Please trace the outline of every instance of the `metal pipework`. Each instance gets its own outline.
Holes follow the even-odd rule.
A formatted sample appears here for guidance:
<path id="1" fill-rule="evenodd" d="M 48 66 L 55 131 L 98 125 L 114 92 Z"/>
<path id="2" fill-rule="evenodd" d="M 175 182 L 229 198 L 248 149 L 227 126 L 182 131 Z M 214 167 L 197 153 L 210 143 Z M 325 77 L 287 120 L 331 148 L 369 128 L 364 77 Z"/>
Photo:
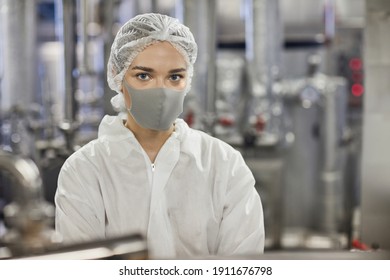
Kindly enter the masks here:
<path id="1" fill-rule="evenodd" d="M 279 0 L 245 0 L 244 4 L 245 14 L 245 34 L 246 54 L 251 90 L 251 94 L 256 97 L 269 97 L 271 93 L 271 87 L 280 70 L 283 32 L 281 19 L 279 13 Z"/>
<path id="2" fill-rule="evenodd" d="M 75 95 L 76 91 L 78 74 L 77 69 L 76 44 L 77 35 L 76 28 L 77 21 L 76 12 L 77 9 L 76 0 L 57 0 L 57 3 L 60 8 L 57 10 L 62 11 L 62 14 L 57 15 L 57 24 L 60 26 L 59 31 L 59 37 L 63 44 L 64 53 L 63 60 L 64 91 L 65 105 L 64 121 L 59 126 L 65 137 L 68 152 L 69 151 L 73 151 L 75 134 L 78 127 L 76 116 L 78 110 L 78 106 Z"/>
<path id="3" fill-rule="evenodd" d="M 279 13 L 279 0 L 245 0 L 244 2 L 246 60 L 248 85 L 247 116 L 247 124 L 243 130 L 244 136 L 243 143 L 247 146 L 263 145 L 270 146 L 274 146 L 278 145 L 283 137 L 282 121 L 283 109 L 278 82 L 280 78 L 282 43 L 283 32 L 282 31 L 282 22 Z"/>
<path id="4" fill-rule="evenodd" d="M 92 73 L 89 63 L 89 54 L 88 41 L 89 43 L 88 36 L 88 0 L 80 0 L 80 21 L 82 28 L 81 36 L 82 40 L 82 50 L 83 48 L 81 63 L 80 61 L 79 69 L 80 75 Z"/>
<path id="5" fill-rule="evenodd" d="M 340 153 L 341 131 L 339 127 L 343 121 L 338 110 L 338 102 L 341 102 L 339 93 L 340 88 L 345 83 L 342 79 L 323 77 L 318 79 L 320 83 L 319 88 L 322 94 L 322 107 L 321 126 L 322 130 L 320 131 L 321 137 L 321 155 L 322 159 L 321 164 L 320 183 L 322 190 L 323 212 L 321 225 L 326 232 L 331 235 L 336 234 L 339 220 L 338 211 L 341 190 L 342 186 L 341 159 Z"/>
<path id="6" fill-rule="evenodd" d="M 16 105 L 23 109 L 28 107 L 32 102 L 38 79 L 36 75 L 37 71 L 36 38 L 36 26 L 35 1 L 15 0 L 0 0 L 1 37 L 3 68 L 4 70 L 2 80 L 1 105 L 1 110 L 8 111 L 12 107 Z"/>
<path id="7" fill-rule="evenodd" d="M 326 40 L 330 41 L 334 39 L 335 34 L 336 16 L 335 10 L 336 10 L 335 6 L 336 8 L 335 0 L 324 0 L 324 6 L 325 10 L 324 17 L 324 33 Z"/>
<path id="8" fill-rule="evenodd" d="M 111 50 L 111 46 L 114 40 L 115 34 L 113 34 L 113 27 L 115 23 L 115 5 L 114 1 L 103 1 L 103 9 L 104 19 L 103 26 L 105 31 L 104 40 L 104 73 L 107 73 L 108 70 L 107 65 Z M 108 85 L 108 83 L 104 83 L 104 90 L 105 94 L 103 95 L 104 103 L 104 110 L 105 114 L 113 114 L 115 113 L 113 109 L 110 101 L 113 95 L 109 94 L 113 92 Z M 138 1 L 133 1 L 134 6 Z"/>
<path id="9" fill-rule="evenodd" d="M 0 151 L 0 169 L 5 171 L 10 174 L 14 184 L 13 197 L 13 202 L 5 207 L 4 211 L 6 223 L 10 226 L 10 229 L 5 235 L 2 240 L 11 251 L 13 255 L 29 254 L 41 251 L 48 246 L 56 242 L 56 236 L 50 225 L 54 216 L 54 208 L 43 199 L 43 187 L 39 169 L 31 159 L 26 158 L 2 151 Z"/>
<path id="10" fill-rule="evenodd" d="M 79 0 L 79 20 L 81 27 L 81 34 L 80 34 L 82 50 L 82 56 L 79 63 L 78 68 L 78 76 L 87 75 L 96 75 L 96 72 L 91 64 L 90 48 L 89 43 L 90 43 L 88 27 L 91 19 L 91 15 L 89 11 L 95 9 L 91 5 L 91 1 L 87 0 Z M 75 49 L 76 47 L 76 41 L 75 43 Z"/>
<path id="11" fill-rule="evenodd" d="M 62 39 L 64 47 L 64 53 L 65 97 L 65 119 L 70 122 L 74 122 L 76 118 L 77 106 L 75 96 L 76 82 L 75 71 L 77 67 L 76 64 L 76 25 L 77 21 L 76 14 L 76 4 L 75 0 L 62 0 L 63 18 L 63 28 Z"/>
<path id="12" fill-rule="evenodd" d="M 298 194 L 299 202 L 301 207 L 288 212 L 286 220 L 290 227 L 296 227 L 319 230 L 328 236 L 332 248 L 340 248 L 340 227 L 345 216 L 344 197 L 346 193 L 344 186 L 345 150 L 341 145 L 346 127 L 346 82 L 344 78 L 327 76 L 320 72 L 321 56 L 313 55 L 308 58 L 308 67 L 307 76 L 300 79 L 283 81 L 285 103 L 292 120 L 292 126 L 296 139 L 287 158 L 287 164 L 290 168 L 286 176 L 286 186 L 287 196 L 291 194 Z M 298 172 L 302 173 L 300 177 L 295 176 Z M 292 206 L 295 202 L 291 202 L 287 207 Z M 300 162 L 297 166 L 296 161 Z"/>
<path id="13" fill-rule="evenodd" d="M 323 210 L 321 218 L 321 228 L 327 233 L 331 235 L 336 234 L 340 218 L 338 214 L 339 211 L 342 192 L 342 158 L 340 145 L 342 141 L 342 134 L 345 124 L 345 115 L 342 113 L 347 109 L 345 94 L 346 82 L 344 78 L 338 77 L 329 77 L 319 72 L 319 68 L 321 61 L 320 55 L 313 55 L 309 57 L 308 64 L 307 83 L 306 88 L 310 87 L 316 92 L 309 95 L 308 92 L 301 92 L 301 100 L 303 108 L 309 108 L 311 103 L 317 103 L 320 107 L 320 145 L 321 167 L 319 181 L 321 188 L 321 200 L 323 204 Z"/>
<path id="14" fill-rule="evenodd" d="M 187 0 L 182 0 L 177 2 L 177 17 L 181 19 L 184 24 L 190 28 L 198 45 L 198 51 L 197 64 L 194 70 L 194 76 L 192 82 L 192 87 L 195 95 L 201 97 L 200 103 L 205 113 L 205 119 L 203 119 L 204 129 L 206 132 L 213 133 L 213 126 L 216 118 L 215 114 L 216 110 L 215 104 L 216 100 L 216 25 L 217 11 L 216 0 L 201 0 L 197 1 Z"/>

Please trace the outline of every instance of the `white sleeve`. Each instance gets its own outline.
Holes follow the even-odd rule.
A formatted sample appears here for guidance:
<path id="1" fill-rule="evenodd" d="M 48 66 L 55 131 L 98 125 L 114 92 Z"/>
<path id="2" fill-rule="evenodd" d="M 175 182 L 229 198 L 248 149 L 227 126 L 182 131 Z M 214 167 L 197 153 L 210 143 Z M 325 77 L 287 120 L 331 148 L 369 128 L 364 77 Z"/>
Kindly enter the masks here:
<path id="1" fill-rule="evenodd" d="M 228 184 L 226 192 L 223 214 L 218 236 L 218 242 L 217 255 L 255 255 L 263 253 L 265 237 L 264 229 L 263 210 L 260 197 L 254 186 L 255 182 L 253 175 L 248 167 L 245 163 L 240 153 L 236 152 L 230 160 Z"/>
<path id="2" fill-rule="evenodd" d="M 105 214 L 103 201 L 99 190 L 99 186 L 96 169 L 88 160 L 78 157 L 73 157 L 72 159 L 65 162 L 61 170 L 58 180 L 58 185 L 55 197 L 56 211 L 55 224 L 57 232 L 61 234 L 65 243 L 70 243 L 81 242 L 105 238 Z"/>

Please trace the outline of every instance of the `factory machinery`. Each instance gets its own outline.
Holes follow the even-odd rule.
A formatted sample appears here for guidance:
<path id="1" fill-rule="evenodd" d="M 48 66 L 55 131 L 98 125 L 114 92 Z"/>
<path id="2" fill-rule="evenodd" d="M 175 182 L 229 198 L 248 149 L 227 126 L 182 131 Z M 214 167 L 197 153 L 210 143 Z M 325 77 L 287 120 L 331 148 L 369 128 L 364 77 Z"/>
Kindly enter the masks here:
<path id="1" fill-rule="evenodd" d="M 389 3 L 377 0 L 365 5 L 365 1 L 329 0 L 251 0 L 217 1 L 201 0 L 157 1 L 117 0 L 113 1 L 91 0 L 0 0 L 0 171 L 0 258 L 146 259 L 147 253 L 146 242 L 136 233 L 116 239 L 64 246 L 53 229 L 54 197 L 59 170 L 67 157 L 84 144 L 97 136 L 97 127 L 104 114 L 115 114 L 110 104 L 112 94 L 106 82 L 106 64 L 114 36 L 121 24 L 138 13 L 158 12 L 177 17 L 192 30 L 199 48 L 191 92 L 187 96 L 182 117 L 191 127 L 202 130 L 230 144 L 241 152 L 256 178 L 256 187 L 262 199 L 265 217 L 266 239 L 265 258 L 303 258 L 302 254 L 294 255 L 285 252 L 328 252 L 323 258 L 367 258 L 367 255 L 339 255 L 358 249 L 390 248 L 390 239 L 376 232 L 389 230 L 389 196 L 382 198 L 380 222 L 367 222 L 378 210 L 373 199 L 389 191 L 389 181 L 369 190 L 361 183 L 373 178 L 370 172 L 361 172 L 362 156 L 371 154 L 368 147 L 362 153 L 363 123 L 363 103 L 367 90 L 362 77 L 369 77 L 374 84 L 384 84 L 386 79 L 373 81 L 363 62 L 363 55 L 374 46 L 374 41 L 364 41 L 363 34 L 381 24 L 388 24 L 386 17 L 378 14 L 380 10 L 390 11 Z M 385 59 L 384 66 L 389 74 L 389 62 Z M 378 40 L 384 49 L 390 45 Z M 389 258 L 382 254 L 370 258 Z"/>

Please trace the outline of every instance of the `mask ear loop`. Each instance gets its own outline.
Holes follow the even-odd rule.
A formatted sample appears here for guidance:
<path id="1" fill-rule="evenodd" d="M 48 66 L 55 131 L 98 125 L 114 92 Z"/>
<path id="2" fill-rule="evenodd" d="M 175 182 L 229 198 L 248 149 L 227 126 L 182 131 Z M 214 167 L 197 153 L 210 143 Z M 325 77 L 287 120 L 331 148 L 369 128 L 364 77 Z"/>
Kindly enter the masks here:
<path id="1" fill-rule="evenodd" d="M 125 84 L 125 86 L 122 86 L 122 96 L 125 94 L 127 94 L 131 100 L 131 96 L 129 90 L 130 89 L 132 88 L 128 82 L 127 82 L 125 78 L 123 80 L 123 84 Z M 130 99 L 130 106 L 131 107 L 127 108 L 126 104 L 124 105 L 126 109 L 129 113 L 131 113 L 132 103 Z M 123 97 L 124 101 L 125 103 L 125 101 L 124 97 Z M 123 91 L 126 90 L 126 93 Z"/>

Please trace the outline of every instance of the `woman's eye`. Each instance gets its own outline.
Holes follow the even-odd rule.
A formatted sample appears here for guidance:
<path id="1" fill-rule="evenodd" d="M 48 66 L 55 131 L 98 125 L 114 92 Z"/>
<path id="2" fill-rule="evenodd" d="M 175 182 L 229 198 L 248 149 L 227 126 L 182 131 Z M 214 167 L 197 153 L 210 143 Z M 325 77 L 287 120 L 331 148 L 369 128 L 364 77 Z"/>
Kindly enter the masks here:
<path id="1" fill-rule="evenodd" d="M 141 80 L 144 80 L 145 81 L 150 79 L 150 76 L 148 74 L 144 73 L 140 73 L 136 75 L 137 78 Z"/>
<path id="2" fill-rule="evenodd" d="M 173 81 L 178 82 L 176 81 L 180 81 L 183 77 L 183 76 L 178 74 L 174 74 L 170 76 L 170 80 Z"/>

